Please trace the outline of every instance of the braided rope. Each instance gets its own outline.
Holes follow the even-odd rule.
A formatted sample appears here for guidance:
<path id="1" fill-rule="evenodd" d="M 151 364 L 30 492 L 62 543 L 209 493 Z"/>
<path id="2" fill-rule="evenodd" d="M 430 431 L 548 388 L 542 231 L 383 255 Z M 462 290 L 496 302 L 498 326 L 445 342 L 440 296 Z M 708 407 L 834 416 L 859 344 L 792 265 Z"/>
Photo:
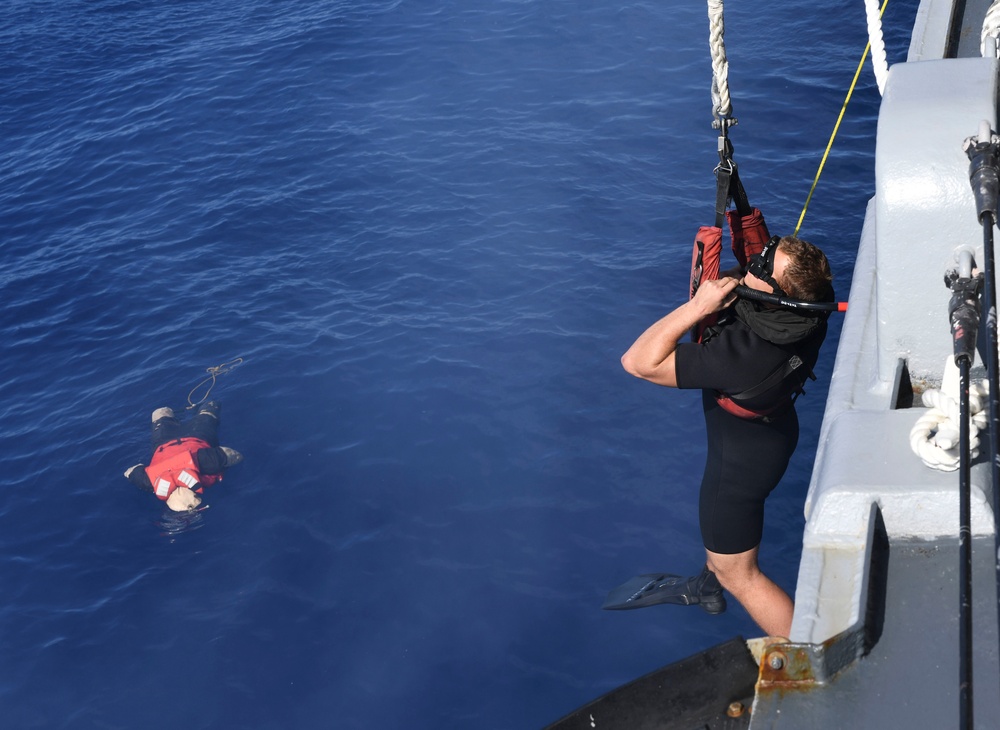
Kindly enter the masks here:
<path id="1" fill-rule="evenodd" d="M 888 65 L 881 23 L 881 15 L 885 7 L 884 3 L 880 12 L 878 0 L 865 0 L 866 14 L 868 27 L 869 43 L 871 49 L 872 65 L 880 95 L 883 95 L 888 72 Z"/>
<path id="2" fill-rule="evenodd" d="M 724 35 L 723 0 L 708 0 L 708 11 L 710 30 L 709 44 L 711 52 L 713 72 L 712 94 L 713 110 L 713 115 L 720 117 L 729 117 L 732 113 L 731 99 L 728 84 L 728 64 L 724 42 Z"/>
<path id="3" fill-rule="evenodd" d="M 988 58 L 995 58 L 1000 57 L 1000 49 L 998 49 L 998 38 L 1000 38 L 1000 0 L 995 0 L 987 11 L 984 20 L 981 36 L 981 56 Z"/>
<path id="4" fill-rule="evenodd" d="M 923 404 L 929 408 L 919 417 L 908 436 L 911 448 L 927 467 L 942 471 L 953 471 L 959 468 L 960 454 L 960 440 L 959 436 L 960 414 L 957 398 L 958 391 L 957 370 L 953 357 L 948 357 L 941 389 L 927 389 L 922 396 Z M 978 432 L 986 428 L 988 420 L 985 403 L 988 392 L 988 381 L 970 384 L 970 451 L 973 458 L 978 456 L 979 439 Z"/>

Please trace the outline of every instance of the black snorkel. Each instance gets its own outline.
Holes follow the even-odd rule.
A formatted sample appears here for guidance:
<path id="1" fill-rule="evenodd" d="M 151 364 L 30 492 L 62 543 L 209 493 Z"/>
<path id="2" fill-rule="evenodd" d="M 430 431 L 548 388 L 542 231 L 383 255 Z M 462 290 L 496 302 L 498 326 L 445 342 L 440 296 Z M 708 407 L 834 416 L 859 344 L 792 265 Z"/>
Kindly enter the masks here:
<path id="1" fill-rule="evenodd" d="M 816 302 L 796 299 L 778 294 L 767 293 L 739 284 L 734 290 L 735 294 L 740 298 L 798 311 L 847 312 L 848 302 Z"/>
<path id="2" fill-rule="evenodd" d="M 768 293 L 739 284 L 734 291 L 739 298 L 745 299 L 793 310 L 827 312 L 836 311 L 843 312 L 847 310 L 847 302 L 817 302 L 798 299 L 788 296 L 773 277 L 774 258 L 781 238 L 773 235 L 759 253 L 750 257 L 747 268 L 747 273 L 772 286 L 773 293 Z"/>

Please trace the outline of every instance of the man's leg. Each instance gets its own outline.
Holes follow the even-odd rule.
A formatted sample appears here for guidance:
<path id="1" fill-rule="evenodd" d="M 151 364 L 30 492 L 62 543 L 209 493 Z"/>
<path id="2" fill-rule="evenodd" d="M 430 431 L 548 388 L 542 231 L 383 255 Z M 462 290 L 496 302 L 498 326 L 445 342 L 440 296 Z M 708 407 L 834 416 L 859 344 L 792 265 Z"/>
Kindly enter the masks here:
<path id="1" fill-rule="evenodd" d="M 198 463 L 205 474 L 219 474 L 225 469 L 240 463 L 243 459 L 242 455 L 234 449 L 220 446 L 218 437 L 221 415 L 221 402 L 211 401 L 200 406 L 198 412 L 189 424 L 188 435 L 201 439 L 207 442 L 214 449 L 203 449 L 198 451 Z"/>
<path id="2" fill-rule="evenodd" d="M 707 551 L 707 564 L 724 588 L 747 610 L 751 617 L 768 636 L 788 638 L 793 617 L 793 602 L 786 592 L 762 573 L 758 565 L 758 546 L 746 552 L 735 554 L 721 554 Z"/>
<path id="3" fill-rule="evenodd" d="M 201 405 L 189 425 L 188 434 L 205 441 L 214 447 L 219 447 L 218 433 L 221 415 L 221 402 L 211 401 Z"/>
<path id="4" fill-rule="evenodd" d="M 151 446 L 154 451 L 159 446 L 180 436 L 182 427 L 179 421 L 175 416 L 174 412 L 168 407 L 162 407 L 152 411 Z"/>

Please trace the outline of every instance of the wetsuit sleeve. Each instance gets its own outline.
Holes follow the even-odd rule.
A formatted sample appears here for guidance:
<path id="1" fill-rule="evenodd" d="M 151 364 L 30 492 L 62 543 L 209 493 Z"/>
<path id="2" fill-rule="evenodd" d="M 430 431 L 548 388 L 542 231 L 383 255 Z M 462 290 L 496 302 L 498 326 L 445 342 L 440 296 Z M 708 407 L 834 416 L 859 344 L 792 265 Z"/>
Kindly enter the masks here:
<path id="1" fill-rule="evenodd" d="M 225 468 L 226 458 L 225 454 L 219 447 L 211 447 L 199 449 L 196 454 L 199 470 L 202 474 L 222 474 Z"/>
<path id="2" fill-rule="evenodd" d="M 145 469 L 141 467 L 132 470 L 128 477 L 129 481 L 144 491 L 153 492 L 154 490 Z"/>

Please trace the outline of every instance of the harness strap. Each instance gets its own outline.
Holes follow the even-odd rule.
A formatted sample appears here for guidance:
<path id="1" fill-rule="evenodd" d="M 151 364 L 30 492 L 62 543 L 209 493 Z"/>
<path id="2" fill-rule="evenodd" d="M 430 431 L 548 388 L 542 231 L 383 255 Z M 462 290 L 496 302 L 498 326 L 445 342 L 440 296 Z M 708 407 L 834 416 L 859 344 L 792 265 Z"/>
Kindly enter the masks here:
<path id="1" fill-rule="evenodd" d="M 753 211 L 739 176 L 737 165 L 733 158 L 733 147 L 723 128 L 722 132 L 719 137 L 718 150 L 720 162 L 715 171 L 717 179 L 717 192 L 715 210 L 716 214 L 715 227 L 722 228 L 730 200 L 734 203 L 738 212 L 741 216 L 751 215 Z"/>
<path id="2" fill-rule="evenodd" d="M 717 185 L 717 194 L 715 206 L 715 227 L 721 229 L 723 225 L 730 198 L 730 190 L 732 175 L 735 174 L 735 164 L 730 159 L 727 167 L 722 164 L 716 169 Z"/>
<path id="3" fill-rule="evenodd" d="M 702 282 L 718 279 L 719 275 L 722 246 L 722 229 L 718 227 L 702 226 L 697 233 L 692 253 L 691 275 L 689 289 L 689 296 L 693 298 Z M 701 341 L 702 331 L 707 327 L 715 323 L 718 315 L 714 314 L 705 318 L 694 327 L 692 333 L 694 341 Z"/>
<path id="4" fill-rule="evenodd" d="M 751 410 L 739 404 L 734 397 L 720 391 L 716 391 L 716 401 L 718 405 L 731 414 L 743 419 L 769 422 L 772 416 L 791 406 L 804 390 L 799 386 L 797 390 L 789 396 L 783 398 L 769 409 Z M 749 398 L 757 395 L 776 385 L 781 381 L 775 375 L 780 374 L 785 378 L 802 365 L 802 361 L 797 356 L 793 356 L 758 385 L 737 395 L 744 398 Z M 807 376 L 815 381 L 816 377 L 810 370 Z M 794 360 L 798 360 L 798 364 L 793 365 Z"/>
<path id="5" fill-rule="evenodd" d="M 786 400 L 765 411 L 752 411 L 741 406 L 730 398 L 716 391 L 716 402 L 722 409 L 739 418 L 750 420 L 768 422 L 771 420 L 771 416 L 792 403 L 791 399 Z"/>
<path id="6" fill-rule="evenodd" d="M 785 362 L 780 365 L 763 380 L 755 386 L 736 394 L 728 394 L 728 397 L 735 400 L 749 400 L 762 394 L 776 386 L 804 364 L 801 358 L 797 355 L 793 355 Z"/>
<path id="7" fill-rule="evenodd" d="M 735 162 L 731 183 L 731 193 L 736 209 L 740 215 L 745 216 L 752 214 L 753 210 L 749 203 L 748 198 L 735 167 Z"/>

